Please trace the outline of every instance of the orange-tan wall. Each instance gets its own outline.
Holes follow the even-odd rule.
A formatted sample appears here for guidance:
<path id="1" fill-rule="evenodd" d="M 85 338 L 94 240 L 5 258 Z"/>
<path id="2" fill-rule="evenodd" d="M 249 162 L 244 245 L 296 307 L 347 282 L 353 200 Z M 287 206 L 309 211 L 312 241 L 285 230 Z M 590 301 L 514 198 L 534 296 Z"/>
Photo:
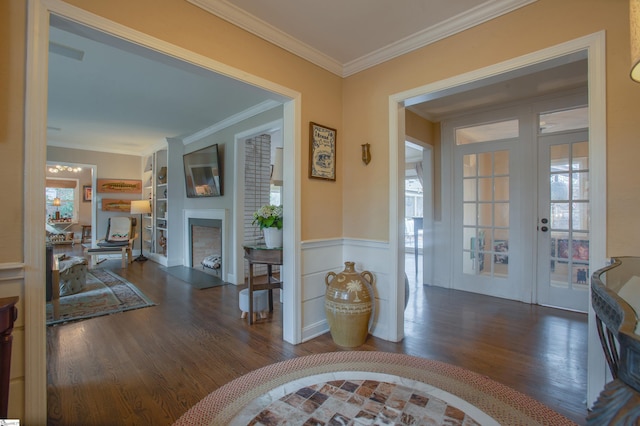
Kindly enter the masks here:
<path id="1" fill-rule="evenodd" d="M 366 168 L 354 167 L 344 176 L 344 212 L 358 211 L 362 214 L 344 216 L 344 237 L 388 239 L 388 226 L 378 226 L 387 220 L 389 199 L 387 186 L 388 162 L 384 160 L 389 149 L 388 100 L 390 95 L 471 71 L 604 30 L 606 35 L 607 101 L 607 255 L 640 255 L 640 222 L 636 218 L 640 202 L 640 169 L 637 164 L 640 153 L 638 112 L 640 108 L 640 86 L 629 79 L 629 29 L 627 0 L 540 0 L 501 17 L 344 79 L 343 111 L 343 141 L 347 140 L 346 155 L 357 158 L 357 146 L 365 141 L 371 143 L 372 151 L 379 154 Z M 362 219 L 367 215 L 374 215 L 371 219 Z M 592 226 L 605 226 L 597 223 Z"/>
<path id="2" fill-rule="evenodd" d="M 18 317 L 14 325 L 9 394 L 9 418 L 21 418 L 24 412 L 25 340 L 25 310 L 23 268 L 24 215 L 23 194 L 24 188 L 22 184 L 24 157 L 24 102 L 25 44 L 26 0 L 2 0 L 0 4 L 0 180 L 3 184 L 0 195 L 4 201 L 0 214 L 0 257 L 0 298 L 18 296 Z"/>
<path id="3" fill-rule="evenodd" d="M 439 123 L 434 123 L 406 109 L 405 118 L 405 132 L 407 136 L 414 138 L 433 147 L 433 151 L 432 155 L 433 159 L 433 206 L 434 220 L 440 220 L 441 216 L 441 169 L 440 158 L 441 154 L 440 133 L 440 127 Z"/>
<path id="4" fill-rule="evenodd" d="M 24 129 L 23 113 L 24 109 L 25 36 L 26 14 L 26 2 L 22 0 L 5 0 L 0 3 L 0 182 L 6 183 L 2 186 L 2 198 L 7 201 L 0 211 L 2 222 L 11 226 L 0 226 L 0 262 L 22 262 L 23 258 L 22 248 L 23 226 L 23 187 L 17 183 L 22 177 Z"/>

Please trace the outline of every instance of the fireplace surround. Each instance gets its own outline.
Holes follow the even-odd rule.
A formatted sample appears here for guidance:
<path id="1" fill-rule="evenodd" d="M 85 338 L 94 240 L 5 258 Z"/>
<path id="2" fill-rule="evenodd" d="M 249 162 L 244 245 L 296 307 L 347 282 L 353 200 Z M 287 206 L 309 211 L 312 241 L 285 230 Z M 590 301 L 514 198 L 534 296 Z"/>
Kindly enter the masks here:
<path id="1" fill-rule="evenodd" d="M 184 248 L 183 265 L 189 267 L 193 267 L 197 268 L 202 266 L 200 263 L 204 257 L 218 254 L 221 258 L 221 266 L 219 270 L 219 276 L 225 281 L 226 267 L 227 261 L 225 228 L 226 210 L 222 209 L 186 209 L 183 211 L 184 241 Z M 212 245 L 209 249 L 208 245 Z"/>

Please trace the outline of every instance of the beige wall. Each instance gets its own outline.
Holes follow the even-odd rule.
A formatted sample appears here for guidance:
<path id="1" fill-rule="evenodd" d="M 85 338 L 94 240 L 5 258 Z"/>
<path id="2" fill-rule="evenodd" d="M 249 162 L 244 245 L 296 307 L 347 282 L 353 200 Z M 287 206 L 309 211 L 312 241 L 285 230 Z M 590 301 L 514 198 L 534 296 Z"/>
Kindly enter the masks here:
<path id="1" fill-rule="evenodd" d="M 629 79 L 629 29 L 627 0 L 539 0 L 534 3 L 481 25 L 344 79 L 344 120 L 343 139 L 349 142 L 345 149 L 349 156 L 355 156 L 356 145 L 366 141 L 372 144 L 372 152 L 388 153 L 388 100 L 390 95 L 484 67 L 604 30 L 606 35 L 607 103 L 607 255 L 640 255 L 640 222 L 636 218 L 640 195 L 640 169 L 635 164 L 640 152 L 640 146 L 636 136 L 640 131 L 637 113 L 640 102 L 640 86 Z M 345 176 L 344 187 L 345 211 L 375 212 L 375 220 L 364 218 L 360 215 L 344 215 L 344 236 L 380 239 L 388 239 L 388 226 L 375 226 L 386 221 L 389 199 L 386 182 L 389 171 L 387 162 L 382 158 L 377 162 L 375 158 L 367 168 L 353 167 Z"/>
<path id="2" fill-rule="evenodd" d="M 347 78 L 343 79 L 286 52 L 203 11 L 183 0 L 110 0 L 69 0 L 70 4 L 302 93 L 302 183 L 302 240 L 348 237 L 386 240 L 388 236 L 389 189 L 388 184 L 388 101 L 390 95 L 503 61 L 602 30 L 607 32 L 607 79 L 608 255 L 640 255 L 640 222 L 637 217 L 640 172 L 636 159 L 640 156 L 638 109 L 640 102 L 640 86 L 629 79 L 628 0 L 541 0 L 509 14 Z M 0 4 L 0 54 L 0 176 L 3 182 L 19 182 L 24 170 L 23 152 L 25 33 L 26 0 L 2 0 Z M 308 121 L 312 121 L 338 129 L 337 181 L 329 182 L 308 179 Z M 8 201 L 0 212 L 1 223 L 12 225 L 0 227 L 0 265 L 23 262 L 23 188 L 19 185 L 4 185 L 3 194 Z M 14 348 L 14 379 L 24 375 L 24 349 L 19 341 Z M 6 294 L 21 295 L 20 281 L 0 275 Z M 373 159 L 367 167 L 360 160 L 360 146 L 370 142 Z M 13 392 L 10 416 L 19 416 L 23 406 L 22 396 Z M 21 320 L 30 313 L 22 309 L 17 332 L 21 333 Z"/>

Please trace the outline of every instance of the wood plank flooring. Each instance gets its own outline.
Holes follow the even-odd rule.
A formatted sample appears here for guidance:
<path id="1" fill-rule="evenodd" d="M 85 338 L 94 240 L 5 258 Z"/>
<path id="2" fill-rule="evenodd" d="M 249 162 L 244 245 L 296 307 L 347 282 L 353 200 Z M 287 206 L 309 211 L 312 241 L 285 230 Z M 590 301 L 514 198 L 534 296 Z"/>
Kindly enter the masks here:
<path id="1" fill-rule="evenodd" d="M 252 326 L 240 318 L 237 301 L 240 288 L 232 285 L 200 290 L 164 273 L 161 267 L 153 262 L 135 263 L 126 269 L 120 269 L 119 260 L 109 260 L 98 266 L 113 270 L 138 286 L 158 306 L 47 328 L 48 425 L 170 425 L 188 409 L 212 391 L 233 379 L 268 364 L 308 354 L 343 350 L 333 343 L 329 333 L 295 346 L 282 341 L 280 304 L 276 301 L 274 315 Z M 442 361 L 478 372 L 529 395 L 580 424 L 585 424 L 587 329 L 586 315 L 428 286 L 412 286 L 410 299 L 406 310 L 405 339 L 398 344 L 371 337 L 357 350 L 374 350 L 403 353 Z"/>

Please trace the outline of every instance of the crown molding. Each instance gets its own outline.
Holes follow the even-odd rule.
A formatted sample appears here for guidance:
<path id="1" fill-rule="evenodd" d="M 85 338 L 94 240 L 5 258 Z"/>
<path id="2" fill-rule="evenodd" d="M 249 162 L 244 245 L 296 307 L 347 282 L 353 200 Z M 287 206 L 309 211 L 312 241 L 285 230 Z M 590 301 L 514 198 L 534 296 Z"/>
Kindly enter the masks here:
<path id="1" fill-rule="evenodd" d="M 223 0 L 186 0 L 189 2 L 261 38 L 337 75 L 342 75 L 343 67 L 341 63 L 316 49 L 294 38 L 286 33 L 266 22 L 248 13 L 234 5 Z"/>
<path id="2" fill-rule="evenodd" d="M 418 49 L 508 13 L 538 0 L 491 0 L 435 25 L 384 47 L 345 64 L 343 70 L 343 78 L 394 58 Z"/>
<path id="3" fill-rule="evenodd" d="M 282 105 L 282 103 L 274 100 L 267 100 L 243 111 L 218 122 L 208 127 L 183 138 L 182 139 L 183 144 L 187 145 L 226 128 L 274 108 Z"/>
<path id="4" fill-rule="evenodd" d="M 104 144 L 100 146 L 89 146 L 81 144 L 61 141 L 55 141 L 47 140 L 47 146 L 80 150 L 87 151 L 109 153 L 126 155 L 137 156 L 142 156 L 148 148 L 146 146 L 140 149 L 132 147 L 126 148 L 113 148 L 108 146 L 108 144 Z"/>
<path id="5" fill-rule="evenodd" d="M 268 23 L 250 14 L 225 0 L 186 0 L 194 5 L 203 9 L 251 33 L 323 68 L 341 77 L 347 77 L 361 71 L 473 27 L 532 3 L 538 0 L 490 0 L 465 12 L 431 27 L 393 43 L 347 63 L 343 64 L 312 47 L 296 39 Z"/>

